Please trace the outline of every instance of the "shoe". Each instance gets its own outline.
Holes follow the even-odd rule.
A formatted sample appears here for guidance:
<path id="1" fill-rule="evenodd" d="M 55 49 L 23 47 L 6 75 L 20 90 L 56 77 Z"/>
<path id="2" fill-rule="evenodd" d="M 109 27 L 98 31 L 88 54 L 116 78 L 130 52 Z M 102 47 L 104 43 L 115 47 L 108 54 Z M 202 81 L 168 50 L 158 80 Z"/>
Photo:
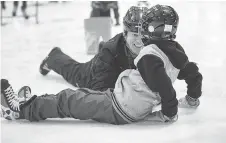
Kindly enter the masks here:
<path id="1" fill-rule="evenodd" d="M 61 49 L 57 47 L 56 47 L 52 49 L 48 55 L 42 62 L 40 66 L 39 70 L 42 75 L 47 75 L 51 70 L 48 66 L 48 64 L 47 63 L 50 57 L 50 55 L 52 55 L 55 51 L 59 51 L 60 50 L 61 52 Z"/>

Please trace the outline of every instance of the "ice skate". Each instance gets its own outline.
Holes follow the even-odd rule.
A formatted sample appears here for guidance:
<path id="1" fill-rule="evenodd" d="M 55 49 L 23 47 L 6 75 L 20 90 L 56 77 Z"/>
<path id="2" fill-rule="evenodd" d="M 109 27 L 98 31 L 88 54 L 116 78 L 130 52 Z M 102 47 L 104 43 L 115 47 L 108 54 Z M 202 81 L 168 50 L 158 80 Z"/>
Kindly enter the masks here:
<path id="1" fill-rule="evenodd" d="M 5 118 L 6 119 L 10 120 L 14 120 L 18 118 L 19 118 L 19 114 L 20 108 L 19 109 L 20 104 L 20 100 L 14 92 L 11 85 L 7 82 L 9 81 L 5 79 L 1 79 L 1 116 Z"/>
<path id="2" fill-rule="evenodd" d="M 52 70 L 48 67 L 48 63 L 47 65 L 49 58 L 53 55 L 54 55 L 55 52 L 60 51 L 61 51 L 60 48 L 56 47 L 52 49 L 48 55 L 42 62 L 40 66 L 39 70 L 42 75 L 46 75 Z"/>
<path id="3" fill-rule="evenodd" d="M 30 99 L 32 99 L 32 100 L 37 96 L 31 96 L 31 89 L 27 86 L 22 87 L 19 91 L 18 94 L 15 93 L 12 87 L 6 79 L 1 79 L 1 116 L 5 118 L 6 119 L 11 120 L 15 120 L 20 118 L 20 108 L 27 104 L 25 103 L 29 103 Z M 21 98 L 17 95 L 20 94 Z"/>

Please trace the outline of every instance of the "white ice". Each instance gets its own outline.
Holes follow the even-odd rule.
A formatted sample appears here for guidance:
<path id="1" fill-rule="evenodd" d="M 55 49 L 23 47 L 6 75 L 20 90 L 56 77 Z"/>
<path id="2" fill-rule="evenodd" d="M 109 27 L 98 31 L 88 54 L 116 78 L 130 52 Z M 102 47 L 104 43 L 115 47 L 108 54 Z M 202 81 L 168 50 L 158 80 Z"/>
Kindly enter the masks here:
<path id="1" fill-rule="evenodd" d="M 225 17 L 226 13 L 226 2 L 214 2 L 174 1 L 165 3 L 162 0 L 161 4 L 170 4 L 178 11 L 180 18 L 179 26 L 177 34 L 177 41 L 179 41 L 189 56 L 191 61 L 197 62 L 203 77 L 203 94 L 200 99 L 201 103 L 199 108 L 196 111 L 179 109 L 179 120 L 173 124 L 136 123 L 138 124 L 118 126 L 105 124 L 92 121 L 82 121 L 71 119 L 50 119 L 38 122 L 29 122 L 24 120 L 16 121 L 8 121 L 1 118 L 1 139 L 2 143 L 66 143 L 74 142 L 79 143 L 148 143 L 163 143 L 167 142 L 174 143 L 226 143 L 226 88 L 225 84 L 226 78 L 226 33 L 226 21 Z M 35 24 L 35 20 L 32 17 L 28 22 L 21 19 L 2 19 L 9 24 L 1 27 L 1 78 L 7 78 L 16 91 L 23 85 L 29 85 L 32 89 L 32 93 L 39 95 L 46 93 L 56 93 L 65 88 L 75 88 L 65 82 L 62 77 L 53 72 L 44 77 L 39 72 L 39 64 L 54 46 L 59 46 L 66 53 L 75 59 L 81 62 L 88 61 L 92 56 L 85 55 L 86 51 L 84 40 L 84 29 L 83 20 L 89 17 L 90 11 L 90 2 L 77 1 L 68 3 L 52 4 L 40 6 L 40 11 L 39 16 L 40 24 Z M 175 83 L 178 98 L 186 95 L 186 84 L 182 80 Z M 121 21 L 127 9 L 137 2 L 119 1 Z M 118 27 L 112 27 L 113 35 L 122 31 L 122 26 Z M 8 14 L 11 14 L 12 3 L 8 2 Z M 34 8 L 29 7 L 29 13 L 34 12 Z M 150 1 L 151 5 L 156 4 L 154 3 Z"/>

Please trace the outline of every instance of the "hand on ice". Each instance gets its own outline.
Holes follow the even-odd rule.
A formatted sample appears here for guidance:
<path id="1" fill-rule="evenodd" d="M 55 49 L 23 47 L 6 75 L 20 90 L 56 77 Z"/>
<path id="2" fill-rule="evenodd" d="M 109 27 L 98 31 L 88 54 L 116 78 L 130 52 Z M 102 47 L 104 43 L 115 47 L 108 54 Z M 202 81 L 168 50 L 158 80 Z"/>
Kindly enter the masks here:
<path id="1" fill-rule="evenodd" d="M 178 102 L 179 102 L 178 105 L 179 108 L 197 108 L 200 104 L 200 103 L 199 99 L 195 99 L 190 97 L 191 96 L 186 95 L 185 97 L 180 98 Z"/>
<path id="2" fill-rule="evenodd" d="M 172 117 L 168 117 L 163 114 L 161 110 L 160 111 L 156 111 L 147 116 L 148 117 L 144 120 L 152 121 L 161 122 L 174 122 L 178 120 L 178 115 L 176 115 Z"/>

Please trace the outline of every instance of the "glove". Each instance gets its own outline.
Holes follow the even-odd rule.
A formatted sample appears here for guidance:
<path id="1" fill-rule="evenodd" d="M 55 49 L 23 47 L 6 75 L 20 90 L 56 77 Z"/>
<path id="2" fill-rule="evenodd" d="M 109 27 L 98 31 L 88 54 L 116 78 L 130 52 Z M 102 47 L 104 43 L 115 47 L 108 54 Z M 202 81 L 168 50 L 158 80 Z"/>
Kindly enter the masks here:
<path id="1" fill-rule="evenodd" d="M 162 113 L 161 109 L 160 111 L 156 111 L 148 115 L 145 119 L 145 120 L 159 122 L 174 122 L 178 120 L 178 115 L 176 115 L 172 117 L 168 117 Z"/>
<path id="2" fill-rule="evenodd" d="M 181 98 L 180 98 L 178 102 L 179 102 L 178 105 L 179 108 L 197 108 L 200 104 L 200 103 L 199 99 L 195 99 L 187 95 L 185 97 Z"/>

